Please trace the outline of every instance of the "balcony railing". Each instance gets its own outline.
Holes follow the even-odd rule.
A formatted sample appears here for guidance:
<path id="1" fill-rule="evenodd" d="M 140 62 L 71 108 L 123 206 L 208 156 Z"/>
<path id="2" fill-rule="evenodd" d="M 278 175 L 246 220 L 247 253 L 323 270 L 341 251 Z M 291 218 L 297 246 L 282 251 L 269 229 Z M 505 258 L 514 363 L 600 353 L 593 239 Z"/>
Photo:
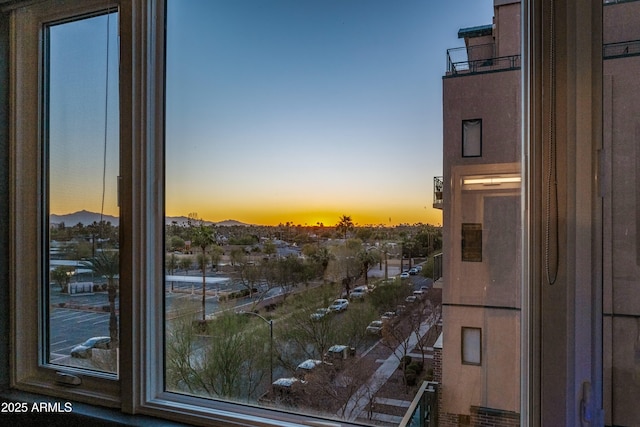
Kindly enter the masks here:
<path id="1" fill-rule="evenodd" d="M 451 75 L 470 74 L 484 72 L 510 70 L 520 68 L 521 59 L 521 55 L 513 55 L 498 57 L 495 56 L 495 45 L 489 44 L 449 49 L 447 49 L 447 75 Z"/>
<path id="2" fill-rule="evenodd" d="M 612 43 L 603 45 L 603 59 L 607 59 L 623 57 L 640 55 L 640 40 L 631 41 L 616 43 Z"/>
<path id="3" fill-rule="evenodd" d="M 438 388 L 439 384 L 435 382 L 425 381 L 422 385 L 412 402 L 399 427 L 437 427 L 438 423 Z"/>
<path id="4" fill-rule="evenodd" d="M 443 177 L 439 176 L 434 178 L 433 185 L 433 209 L 443 209 L 443 190 L 444 184 Z"/>

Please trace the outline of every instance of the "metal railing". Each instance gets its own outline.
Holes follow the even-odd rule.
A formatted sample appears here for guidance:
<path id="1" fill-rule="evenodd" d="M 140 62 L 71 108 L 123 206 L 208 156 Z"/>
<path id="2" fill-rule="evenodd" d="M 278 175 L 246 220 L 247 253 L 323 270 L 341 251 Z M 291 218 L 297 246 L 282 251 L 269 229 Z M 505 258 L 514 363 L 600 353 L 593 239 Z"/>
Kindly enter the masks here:
<path id="1" fill-rule="evenodd" d="M 438 424 L 438 383 L 429 381 L 425 381 L 422 385 L 412 402 L 398 427 L 436 427 Z"/>
<path id="2" fill-rule="evenodd" d="M 443 192 L 444 182 L 442 176 L 438 176 L 433 178 L 433 208 L 438 209 L 443 209 Z"/>
<path id="3" fill-rule="evenodd" d="M 603 59 L 607 59 L 614 58 L 640 55 L 640 40 L 635 40 L 626 42 L 612 43 L 603 45 Z"/>
<path id="4" fill-rule="evenodd" d="M 495 44 L 485 44 L 475 46 L 447 49 L 447 75 L 453 75 L 516 69 L 520 67 L 521 59 L 521 54 L 498 57 L 495 54 Z"/>

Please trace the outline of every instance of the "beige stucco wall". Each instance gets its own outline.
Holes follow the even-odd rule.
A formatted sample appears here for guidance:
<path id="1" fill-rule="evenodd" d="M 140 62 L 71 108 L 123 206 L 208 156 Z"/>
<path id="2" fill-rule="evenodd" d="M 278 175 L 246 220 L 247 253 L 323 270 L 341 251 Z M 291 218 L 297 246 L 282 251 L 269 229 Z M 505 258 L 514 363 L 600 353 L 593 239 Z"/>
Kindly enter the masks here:
<path id="1" fill-rule="evenodd" d="M 520 347 L 519 343 L 520 331 L 519 312 L 471 307 L 456 307 L 444 306 L 443 317 L 446 322 L 443 337 L 443 360 L 442 405 L 441 412 L 457 414 L 469 414 L 471 405 L 518 412 L 520 403 L 519 382 Z M 482 328 L 482 361 L 480 366 L 462 364 L 461 347 L 461 335 L 462 327 L 475 327 Z"/>
<path id="2" fill-rule="evenodd" d="M 444 283 L 443 289 L 442 412 L 452 414 L 470 414 L 471 405 L 519 413 L 520 409 L 520 268 L 521 262 L 520 185 L 473 189 L 461 186 L 464 176 L 507 174 L 518 175 L 520 171 L 521 135 L 521 116 L 520 70 L 509 70 L 443 78 L 443 166 L 444 182 L 443 205 Z M 519 54 L 520 1 L 501 1 L 494 18 L 497 56 Z M 482 329 L 482 362 L 480 366 L 461 364 L 461 327 L 477 327 Z M 462 262 L 462 223 L 482 223 L 482 262 Z M 462 157 L 462 120 L 482 119 L 482 157 Z"/>
<path id="3" fill-rule="evenodd" d="M 638 24 L 640 13 L 640 2 L 636 1 L 631 2 L 603 5 L 603 43 L 613 43 L 640 39 L 640 25 Z"/>
<path id="4" fill-rule="evenodd" d="M 520 1 L 514 1 L 495 8 L 494 26 L 495 26 L 494 34 L 496 39 L 496 55 L 500 57 L 519 54 L 521 41 L 520 38 L 520 24 L 521 6 Z"/>

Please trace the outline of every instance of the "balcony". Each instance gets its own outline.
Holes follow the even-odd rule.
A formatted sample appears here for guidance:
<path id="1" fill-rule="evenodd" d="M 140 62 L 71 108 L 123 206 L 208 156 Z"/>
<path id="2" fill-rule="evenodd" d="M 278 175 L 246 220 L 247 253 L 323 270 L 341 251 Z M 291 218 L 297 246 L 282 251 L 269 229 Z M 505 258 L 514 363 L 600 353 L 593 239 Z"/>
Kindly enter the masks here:
<path id="1" fill-rule="evenodd" d="M 498 57 L 495 56 L 495 44 L 486 44 L 475 46 L 447 49 L 447 76 L 454 76 L 474 74 L 490 72 L 520 69 L 521 55 L 513 55 Z"/>
<path id="2" fill-rule="evenodd" d="M 634 40 L 625 42 L 605 44 L 603 47 L 603 59 L 610 59 L 634 56 L 640 55 L 640 40 Z"/>
<path id="3" fill-rule="evenodd" d="M 439 177 L 434 177 L 433 186 L 434 191 L 433 196 L 433 208 L 443 210 L 443 188 L 444 182 L 442 176 L 437 176 Z"/>

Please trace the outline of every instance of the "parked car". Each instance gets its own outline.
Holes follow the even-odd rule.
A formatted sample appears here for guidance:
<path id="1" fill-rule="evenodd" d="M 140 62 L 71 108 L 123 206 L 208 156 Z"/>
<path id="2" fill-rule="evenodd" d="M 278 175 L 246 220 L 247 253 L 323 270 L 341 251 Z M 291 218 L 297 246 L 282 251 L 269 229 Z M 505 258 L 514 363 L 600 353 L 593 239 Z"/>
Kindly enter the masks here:
<path id="1" fill-rule="evenodd" d="M 383 323 L 381 320 L 376 320 L 374 321 L 373 321 L 367 326 L 366 331 L 367 334 L 378 335 L 382 335 Z"/>
<path id="2" fill-rule="evenodd" d="M 342 360 L 346 359 L 351 356 L 355 356 L 355 348 L 345 345 L 341 345 L 337 344 L 339 345 L 334 345 L 330 347 L 324 355 L 326 360 Z"/>
<path id="3" fill-rule="evenodd" d="M 425 292 L 426 292 L 430 289 L 429 288 L 428 286 L 421 286 L 420 289 L 421 290 Z"/>
<path id="4" fill-rule="evenodd" d="M 419 298 L 421 298 L 427 293 L 423 290 L 415 290 L 414 292 L 413 290 L 413 295 Z"/>
<path id="5" fill-rule="evenodd" d="M 418 272 L 417 268 L 412 268 L 408 271 L 409 275 L 416 275 Z"/>
<path id="6" fill-rule="evenodd" d="M 339 298 L 341 299 L 336 299 L 328 308 L 329 311 L 334 312 L 340 312 L 345 310 L 348 308 L 349 302 L 347 299 Z"/>
<path id="7" fill-rule="evenodd" d="M 414 303 L 417 299 L 417 297 L 413 295 L 412 295 L 405 297 L 405 301 L 408 303 Z"/>
<path id="8" fill-rule="evenodd" d="M 99 349 L 108 349 L 110 345 L 110 337 L 106 336 L 99 336 L 90 338 L 83 343 L 72 348 L 71 352 L 71 356 L 77 358 L 90 358 L 92 355 L 92 349 L 96 348 Z"/>
<path id="9" fill-rule="evenodd" d="M 366 286 L 356 287 L 350 294 L 349 297 L 351 299 L 364 299 L 365 295 L 369 292 Z"/>
<path id="10" fill-rule="evenodd" d="M 320 320 L 330 313 L 330 310 L 327 308 L 318 308 L 315 312 L 310 315 L 311 320 Z"/>
<path id="11" fill-rule="evenodd" d="M 404 272 L 400 274 L 400 278 L 402 279 L 406 279 L 410 277 L 410 274 L 408 272 Z"/>
<path id="12" fill-rule="evenodd" d="M 396 315 L 396 313 L 391 311 L 389 311 L 382 314 L 381 319 L 384 323 L 384 321 L 392 320 Z"/>
<path id="13" fill-rule="evenodd" d="M 312 359 L 308 359 L 298 365 L 296 369 L 296 374 L 303 379 L 305 375 L 313 371 L 316 367 L 317 366 L 323 363 L 321 360 Z"/>
<path id="14" fill-rule="evenodd" d="M 416 266 L 415 267 L 418 272 L 421 272 L 423 268 L 422 265 L 418 265 Z"/>

